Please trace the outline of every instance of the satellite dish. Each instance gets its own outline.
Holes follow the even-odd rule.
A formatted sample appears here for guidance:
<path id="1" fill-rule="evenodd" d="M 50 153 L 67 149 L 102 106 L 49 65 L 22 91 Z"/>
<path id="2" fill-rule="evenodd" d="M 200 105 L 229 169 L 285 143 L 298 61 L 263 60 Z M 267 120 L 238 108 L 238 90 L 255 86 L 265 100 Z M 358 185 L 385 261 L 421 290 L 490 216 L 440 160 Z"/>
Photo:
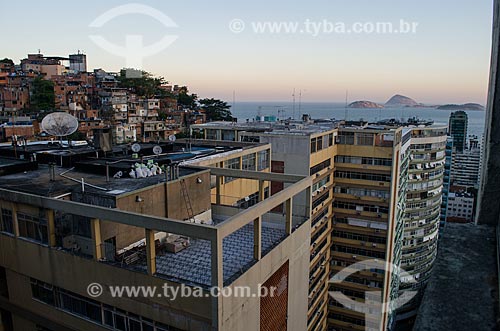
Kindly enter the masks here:
<path id="1" fill-rule="evenodd" d="M 67 136 L 72 134 L 77 131 L 79 124 L 78 119 L 71 115 L 67 113 L 63 112 L 56 112 L 48 115 L 44 117 L 41 123 L 41 129 L 51 135 L 59 137 Z"/>
<path id="2" fill-rule="evenodd" d="M 158 145 L 157 145 L 153 147 L 153 153 L 156 155 L 158 155 L 162 153 L 162 148 Z"/>
<path id="3" fill-rule="evenodd" d="M 131 148 L 134 153 L 138 153 L 141 149 L 141 148 L 140 144 L 136 143 L 132 145 Z"/>
<path id="4" fill-rule="evenodd" d="M 176 136 L 174 135 L 170 135 L 168 138 L 169 141 L 171 142 L 175 142 L 176 140 Z"/>

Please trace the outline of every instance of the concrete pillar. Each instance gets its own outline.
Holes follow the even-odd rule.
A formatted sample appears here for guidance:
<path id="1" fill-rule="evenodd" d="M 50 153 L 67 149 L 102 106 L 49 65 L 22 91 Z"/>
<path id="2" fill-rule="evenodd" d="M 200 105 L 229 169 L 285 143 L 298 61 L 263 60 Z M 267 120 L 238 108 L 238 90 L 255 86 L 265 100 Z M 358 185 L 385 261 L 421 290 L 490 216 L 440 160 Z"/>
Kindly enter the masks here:
<path id="1" fill-rule="evenodd" d="M 56 247 L 56 239 L 55 218 L 55 214 L 54 210 L 46 210 L 47 225 L 48 233 L 48 243 L 49 247 Z"/>
<path id="2" fill-rule="evenodd" d="M 484 154 L 479 194 L 478 211 L 476 217 L 476 223 L 481 224 L 487 224 L 495 226 L 499 225 L 500 207 L 498 201 L 500 182 L 500 76 L 499 74 L 500 62 L 499 50 L 500 46 L 500 1 L 496 0 L 494 4 L 493 33 L 491 63 L 488 102 L 486 112 L 486 123 L 484 139 Z"/>
<path id="3" fill-rule="evenodd" d="M 223 286 L 223 239 L 217 233 L 217 237 L 211 241 L 211 286 L 216 287 L 222 290 Z M 221 307 L 221 296 L 213 296 L 212 299 L 212 330 L 220 330 L 219 326 L 222 320 L 222 310 L 218 308 Z"/>
<path id="4" fill-rule="evenodd" d="M 258 262 L 262 257 L 262 218 L 261 216 L 254 220 L 253 224 L 254 244 L 254 257 Z"/>
<path id="5" fill-rule="evenodd" d="M 148 274 L 153 276 L 156 272 L 156 257 L 155 238 L 155 234 L 154 230 L 146 229 L 145 230 L 146 244 L 147 262 L 147 266 Z"/>
<path id="6" fill-rule="evenodd" d="M 94 242 L 94 259 L 98 261 L 102 259 L 103 257 L 103 244 L 101 235 L 100 220 L 98 219 L 92 219 L 91 222 L 91 230 L 92 238 Z"/>
<path id="7" fill-rule="evenodd" d="M 265 181 L 263 180 L 259 180 L 259 199 L 258 201 L 260 202 L 264 200 L 265 183 Z"/>
<path id="8" fill-rule="evenodd" d="M 12 203 L 12 215 L 13 229 L 14 235 L 15 237 L 19 237 L 19 224 L 17 215 L 18 207 L 17 209 L 17 204 L 13 203 Z"/>
<path id="9" fill-rule="evenodd" d="M 220 205 L 221 203 L 221 190 L 222 180 L 222 176 L 216 176 L 216 205 Z"/>
<path id="10" fill-rule="evenodd" d="M 292 197 L 285 202 L 286 224 L 285 229 L 287 234 L 291 234 L 292 232 L 292 224 L 293 218 L 292 214 L 293 208 Z"/>

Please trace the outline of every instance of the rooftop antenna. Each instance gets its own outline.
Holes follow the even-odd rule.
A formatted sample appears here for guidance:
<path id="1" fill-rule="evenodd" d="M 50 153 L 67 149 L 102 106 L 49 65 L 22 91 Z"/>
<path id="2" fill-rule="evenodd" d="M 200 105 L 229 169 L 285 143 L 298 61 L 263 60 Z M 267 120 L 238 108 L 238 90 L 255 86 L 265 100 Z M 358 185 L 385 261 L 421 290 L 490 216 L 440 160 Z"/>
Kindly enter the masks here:
<path id="1" fill-rule="evenodd" d="M 299 104 L 298 108 L 299 112 L 299 116 L 302 116 L 301 112 L 301 108 L 302 104 L 301 105 L 302 99 L 302 88 L 299 92 Z"/>
<path id="2" fill-rule="evenodd" d="M 346 90 L 345 105 L 345 113 L 344 120 L 347 121 L 348 113 L 348 90 Z"/>
<path id="3" fill-rule="evenodd" d="M 296 99 L 295 100 L 296 93 L 295 95 L 296 91 L 294 87 L 292 96 L 293 98 L 293 104 L 292 119 L 295 119 L 295 105 Z"/>

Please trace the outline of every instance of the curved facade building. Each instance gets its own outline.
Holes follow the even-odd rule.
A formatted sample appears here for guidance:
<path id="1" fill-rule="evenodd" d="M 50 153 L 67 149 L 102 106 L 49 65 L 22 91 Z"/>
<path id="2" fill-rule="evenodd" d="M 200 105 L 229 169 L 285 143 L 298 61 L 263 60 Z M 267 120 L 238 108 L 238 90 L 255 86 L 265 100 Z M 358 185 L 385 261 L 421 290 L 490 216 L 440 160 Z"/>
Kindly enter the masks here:
<path id="1" fill-rule="evenodd" d="M 408 188 L 405 214 L 404 237 L 401 264 L 401 268 L 409 273 L 417 281 L 410 284 L 405 279 L 401 279 L 400 291 L 418 291 L 417 296 L 399 311 L 398 320 L 410 319 L 416 315 L 421 296 L 432 271 L 433 265 L 437 255 L 437 248 L 443 187 L 443 180 L 445 172 L 447 133 L 447 126 L 430 125 L 412 128 L 411 150 Z"/>

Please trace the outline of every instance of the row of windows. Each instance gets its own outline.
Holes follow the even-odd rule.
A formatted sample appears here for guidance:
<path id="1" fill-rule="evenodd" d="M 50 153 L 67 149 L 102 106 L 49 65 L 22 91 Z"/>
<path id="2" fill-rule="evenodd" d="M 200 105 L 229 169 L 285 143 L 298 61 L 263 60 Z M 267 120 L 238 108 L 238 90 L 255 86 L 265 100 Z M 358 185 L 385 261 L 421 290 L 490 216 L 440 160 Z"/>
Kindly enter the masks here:
<path id="1" fill-rule="evenodd" d="M 317 199 L 313 202 L 312 207 L 313 209 L 317 207 L 328 199 L 330 198 L 330 191 L 328 191 L 328 192 Z"/>
<path id="2" fill-rule="evenodd" d="M 333 205 L 335 209 L 336 208 L 352 210 L 355 210 L 359 212 L 367 212 L 382 213 L 387 214 L 389 211 L 388 207 L 379 206 L 373 205 L 359 204 L 347 202 L 340 201 L 336 200 Z"/>
<path id="3" fill-rule="evenodd" d="M 48 232 L 47 223 L 46 219 L 26 214 L 21 212 L 17 212 L 17 216 L 19 231 L 19 237 L 24 238 L 38 242 L 44 244 L 48 244 Z M 1 218 L 0 227 L 0 231 L 7 233 L 14 234 L 13 216 L 13 212 L 11 210 L 2 208 L 0 214 Z"/>
<path id="4" fill-rule="evenodd" d="M 385 191 L 379 190 L 360 188 L 356 188 L 346 187 L 336 186 L 335 189 L 335 193 L 348 194 L 360 197 L 371 197 L 383 199 L 389 199 L 390 197 L 390 192 L 386 190 Z"/>
<path id="5" fill-rule="evenodd" d="M 347 239 L 355 240 L 372 243 L 381 244 L 385 244 L 386 242 L 386 238 L 384 237 L 379 237 L 367 235 L 363 235 L 361 234 L 344 231 L 333 231 L 334 238 L 335 237 L 337 237 Z"/>
<path id="6" fill-rule="evenodd" d="M 316 191 L 326 185 L 330 182 L 330 175 L 327 176 L 319 181 L 317 183 L 313 184 L 312 189 L 313 192 Z"/>
<path id="7" fill-rule="evenodd" d="M 345 132 L 340 132 L 338 142 L 339 140 L 339 144 L 352 145 L 354 145 L 356 141 L 356 145 L 369 146 L 375 145 L 374 144 L 374 139 L 375 135 L 376 134 L 363 132 L 364 133 Z M 356 136 L 356 140 L 355 139 Z"/>
<path id="8" fill-rule="evenodd" d="M 336 171 L 335 174 L 335 178 L 353 179 L 360 180 L 376 181 L 381 182 L 390 182 L 391 180 L 391 175 L 389 174 L 386 175 L 382 174 L 362 173 L 358 172 L 344 171 Z"/>
<path id="9" fill-rule="evenodd" d="M 312 138 L 310 144 L 310 150 L 311 154 L 314 153 L 318 152 L 331 146 L 333 146 L 334 142 L 333 137 L 333 133 L 326 135 L 315 138 Z"/>
<path id="10" fill-rule="evenodd" d="M 113 330 L 124 331 L 181 331 L 181 329 L 175 328 L 119 309 L 84 297 L 35 279 L 31 279 L 31 286 L 33 298 L 47 304 L 96 323 L 100 324 Z"/>
<path id="11" fill-rule="evenodd" d="M 333 247 L 334 251 L 344 253 L 351 254 L 357 256 L 361 256 L 377 258 L 384 259 L 385 257 L 385 253 L 381 252 L 363 249 L 345 246 L 338 245 L 334 245 Z"/>
<path id="12" fill-rule="evenodd" d="M 328 159 L 322 162 L 317 165 L 310 168 L 310 174 L 311 176 L 331 166 L 331 159 Z"/>
<path id="13" fill-rule="evenodd" d="M 392 159 L 383 158 L 365 157 L 351 156 L 347 156 L 337 155 L 339 156 L 335 156 L 335 162 L 341 163 L 356 164 L 368 165 L 381 166 L 392 166 Z"/>

